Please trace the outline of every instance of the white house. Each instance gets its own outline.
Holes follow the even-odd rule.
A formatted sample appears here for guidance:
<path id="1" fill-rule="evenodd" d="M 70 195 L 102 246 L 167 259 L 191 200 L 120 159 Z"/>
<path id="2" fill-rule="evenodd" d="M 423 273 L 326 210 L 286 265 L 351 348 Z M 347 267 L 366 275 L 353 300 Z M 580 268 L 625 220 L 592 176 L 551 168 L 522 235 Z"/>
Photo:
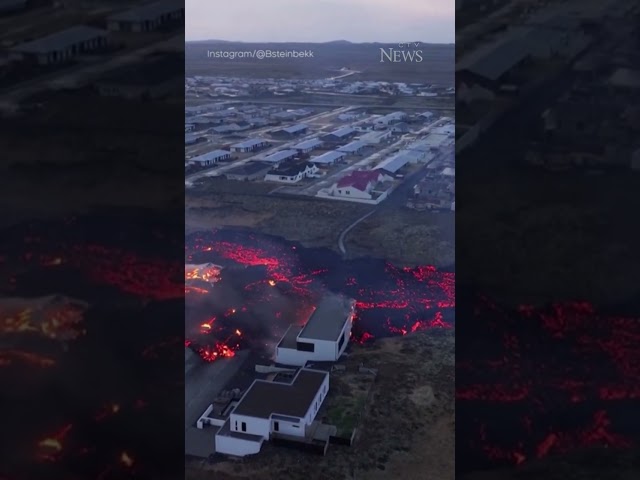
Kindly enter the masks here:
<path id="1" fill-rule="evenodd" d="M 200 166 L 208 166 L 213 165 L 223 160 L 231 158 L 231 152 L 224 150 L 215 150 L 193 158 L 192 157 L 191 161 L 196 163 Z"/>
<path id="2" fill-rule="evenodd" d="M 342 197 L 346 199 L 365 200 L 372 200 L 374 197 L 372 193 L 376 185 L 383 181 L 392 180 L 390 177 L 380 170 L 363 170 L 361 171 L 354 171 L 339 180 L 331 189 L 330 194 L 335 197 Z"/>
<path id="3" fill-rule="evenodd" d="M 240 457 L 258 453 L 263 443 L 280 434 L 304 439 L 310 426 L 312 425 L 329 389 L 329 373 L 323 371 L 301 368 L 290 383 L 277 381 L 255 380 L 239 401 L 226 422 L 215 435 L 215 452 Z"/>
<path id="4" fill-rule="evenodd" d="M 318 167 L 311 163 L 300 163 L 269 171 L 264 178 L 265 181 L 271 181 L 285 183 L 296 183 L 300 181 L 304 178 L 308 177 L 318 172 Z"/>
<path id="5" fill-rule="evenodd" d="M 284 365 L 303 366 L 310 361 L 334 361 L 338 360 L 346 348 L 350 337 L 355 305 L 355 301 L 338 295 L 332 295 L 324 298 L 318 305 L 304 326 L 291 326 L 282 338 L 276 349 L 276 362 Z"/>

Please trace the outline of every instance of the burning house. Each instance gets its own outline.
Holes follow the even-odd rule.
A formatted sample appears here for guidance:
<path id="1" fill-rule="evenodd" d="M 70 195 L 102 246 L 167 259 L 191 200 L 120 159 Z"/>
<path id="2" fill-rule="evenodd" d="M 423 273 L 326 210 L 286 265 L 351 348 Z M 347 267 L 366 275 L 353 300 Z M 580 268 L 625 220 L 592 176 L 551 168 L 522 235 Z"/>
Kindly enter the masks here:
<path id="1" fill-rule="evenodd" d="M 291 325 L 276 347 L 276 363 L 293 366 L 303 366 L 312 361 L 337 361 L 344 352 L 347 346 L 351 331 L 355 305 L 355 301 L 338 295 L 333 295 L 324 298 L 318 305 L 304 326 Z"/>

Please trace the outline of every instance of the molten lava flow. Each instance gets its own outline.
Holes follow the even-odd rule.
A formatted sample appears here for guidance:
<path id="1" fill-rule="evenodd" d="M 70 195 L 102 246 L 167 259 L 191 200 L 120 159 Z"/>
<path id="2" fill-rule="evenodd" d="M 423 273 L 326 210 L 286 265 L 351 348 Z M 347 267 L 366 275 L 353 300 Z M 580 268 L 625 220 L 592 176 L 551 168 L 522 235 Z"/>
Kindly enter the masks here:
<path id="1" fill-rule="evenodd" d="M 457 337 L 457 411 L 462 420 L 459 424 L 476 424 L 476 429 L 464 432 L 464 457 L 482 452 L 489 464 L 507 463 L 518 464 L 528 459 L 566 452 L 578 448 L 600 445 L 623 448 L 639 441 L 639 432 L 630 427 L 628 419 L 639 407 L 640 351 L 637 347 L 640 336 L 640 319 L 601 314 L 590 304 L 583 302 L 569 302 L 538 309 L 525 304 L 512 311 L 502 309 L 487 299 L 482 299 L 475 311 L 474 322 L 458 330 L 466 333 Z"/>
<path id="2" fill-rule="evenodd" d="M 272 324 L 282 325 L 283 332 L 290 323 L 301 324 L 307 321 L 316 303 L 327 290 L 341 293 L 357 300 L 352 341 L 361 343 L 387 336 L 408 334 L 428 329 L 452 327 L 453 313 L 455 306 L 455 277 L 453 273 L 440 271 L 434 267 L 400 268 L 381 262 L 376 272 L 355 267 L 346 274 L 333 272 L 332 263 L 338 270 L 346 267 L 339 259 L 304 258 L 305 251 L 274 242 L 267 242 L 249 235 L 241 241 L 228 241 L 215 232 L 190 236 L 187 240 L 186 252 L 188 261 L 193 264 L 235 263 L 245 267 L 244 272 L 256 272 L 247 276 L 247 282 L 241 287 L 244 291 L 242 306 L 229 306 L 225 311 L 222 307 L 214 323 L 208 320 L 200 321 L 199 333 L 193 339 L 197 344 L 211 347 L 198 349 L 208 360 L 220 358 L 220 344 L 232 351 L 251 344 L 265 345 L 252 331 L 240 339 L 233 338 L 233 332 L 239 325 L 253 324 L 255 312 L 264 317 L 266 311 L 262 306 L 276 304 L 284 295 L 292 308 L 285 312 L 278 310 L 273 312 Z M 230 266 L 227 276 L 231 282 L 234 278 L 234 271 Z M 264 339 L 271 341 L 277 338 Z"/>

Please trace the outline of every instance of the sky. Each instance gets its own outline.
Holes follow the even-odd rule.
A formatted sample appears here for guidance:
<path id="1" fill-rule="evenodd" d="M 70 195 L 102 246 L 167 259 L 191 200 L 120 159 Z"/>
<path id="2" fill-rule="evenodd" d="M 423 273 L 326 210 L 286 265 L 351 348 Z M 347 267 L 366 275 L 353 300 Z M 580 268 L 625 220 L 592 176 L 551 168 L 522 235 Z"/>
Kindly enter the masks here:
<path id="1" fill-rule="evenodd" d="M 394 43 L 416 41 L 431 43 L 453 43 L 455 38 L 455 0 L 222 0 L 185 0 L 186 14 L 186 41 L 213 39 L 250 42 L 322 42 L 338 40 L 347 40 L 353 42 L 377 42 Z"/>

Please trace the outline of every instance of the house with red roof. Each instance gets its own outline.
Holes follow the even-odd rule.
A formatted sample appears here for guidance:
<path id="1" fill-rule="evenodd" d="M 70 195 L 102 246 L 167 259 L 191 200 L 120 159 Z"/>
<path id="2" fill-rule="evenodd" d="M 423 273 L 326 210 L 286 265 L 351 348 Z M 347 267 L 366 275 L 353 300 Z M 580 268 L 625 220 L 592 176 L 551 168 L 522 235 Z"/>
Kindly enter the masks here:
<path id="1" fill-rule="evenodd" d="M 331 189 L 331 195 L 335 197 L 340 197 L 346 200 L 378 200 L 383 192 L 377 192 L 376 188 L 379 184 L 393 180 L 390 176 L 379 170 L 359 170 L 354 171 L 340 179 Z"/>

